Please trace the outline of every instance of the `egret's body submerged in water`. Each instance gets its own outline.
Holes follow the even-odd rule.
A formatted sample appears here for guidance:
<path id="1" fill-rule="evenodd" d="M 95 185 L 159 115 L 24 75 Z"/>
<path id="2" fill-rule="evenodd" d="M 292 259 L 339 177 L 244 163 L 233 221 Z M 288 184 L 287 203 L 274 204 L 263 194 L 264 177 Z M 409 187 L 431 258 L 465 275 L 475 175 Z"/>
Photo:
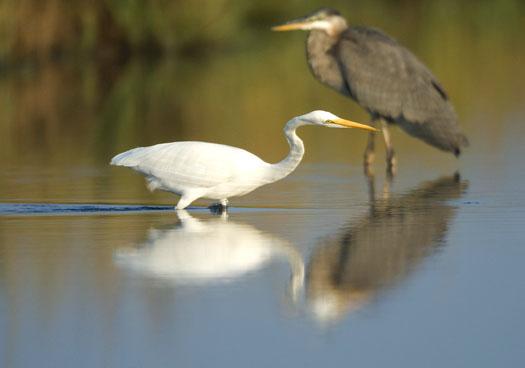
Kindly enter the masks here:
<path id="1" fill-rule="evenodd" d="M 300 162 L 304 154 L 304 144 L 295 132 L 298 127 L 305 125 L 316 125 L 334 128 L 351 127 L 374 131 L 372 127 L 342 119 L 326 111 L 314 111 L 307 114 L 293 118 L 286 124 L 284 131 L 290 147 L 290 152 L 285 159 L 275 164 L 269 164 L 248 151 L 230 146 L 204 142 L 177 142 L 160 144 L 148 147 L 135 148 L 115 156 L 111 161 L 112 165 L 129 167 L 145 175 L 150 190 L 158 189 L 172 192 L 181 196 L 176 208 L 181 210 L 199 198 L 207 198 L 217 200 L 225 207 L 229 198 L 246 194 L 263 185 L 282 179 L 292 172 Z"/>

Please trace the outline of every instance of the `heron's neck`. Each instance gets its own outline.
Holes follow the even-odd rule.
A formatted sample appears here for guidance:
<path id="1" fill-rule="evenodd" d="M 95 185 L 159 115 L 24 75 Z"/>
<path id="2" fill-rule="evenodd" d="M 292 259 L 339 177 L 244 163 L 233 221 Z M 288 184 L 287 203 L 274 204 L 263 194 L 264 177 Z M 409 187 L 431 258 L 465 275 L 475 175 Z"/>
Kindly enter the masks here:
<path id="1" fill-rule="evenodd" d="M 274 182 L 283 178 L 290 174 L 298 165 L 302 159 L 305 151 L 303 141 L 296 135 L 296 129 L 304 124 L 303 122 L 294 118 L 287 123 L 284 128 L 284 132 L 287 140 L 290 147 L 290 151 L 286 158 L 275 164 L 271 165 L 271 170 L 269 174 L 269 178 L 270 182 Z"/>
<path id="2" fill-rule="evenodd" d="M 315 77 L 323 83 L 343 94 L 348 95 L 350 94 L 342 73 L 338 58 L 339 53 L 337 49 L 339 40 L 341 36 L 341 32 L 331 35 L 322 30 L 313 30 L 309 32 L 306 43 L 307 60 L 310 68 Z"/>

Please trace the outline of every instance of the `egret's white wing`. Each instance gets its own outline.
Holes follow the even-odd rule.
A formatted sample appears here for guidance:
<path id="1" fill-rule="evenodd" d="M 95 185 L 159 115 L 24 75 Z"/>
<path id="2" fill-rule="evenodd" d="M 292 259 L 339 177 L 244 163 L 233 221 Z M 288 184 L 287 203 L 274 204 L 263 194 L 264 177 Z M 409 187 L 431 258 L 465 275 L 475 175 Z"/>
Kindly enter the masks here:
<path id="1" fill-rule="evenodd" d="M 259 158 L 246 150 L 225 145 L 203 142 L 190 142 L 178 142 L 159 144 L 153 146 L 136 148 L 117 155 L 111 161 L 112 165 L 129 167 L 144 174 L 148 177 L 153 177 L 165 186 L 177 187 L 182 188 L 187 187 L 196 188 L 194 187 L 209 188 L 227 182 L 239 176 L 246 175 L 250 170 L 267 164 Z"/>

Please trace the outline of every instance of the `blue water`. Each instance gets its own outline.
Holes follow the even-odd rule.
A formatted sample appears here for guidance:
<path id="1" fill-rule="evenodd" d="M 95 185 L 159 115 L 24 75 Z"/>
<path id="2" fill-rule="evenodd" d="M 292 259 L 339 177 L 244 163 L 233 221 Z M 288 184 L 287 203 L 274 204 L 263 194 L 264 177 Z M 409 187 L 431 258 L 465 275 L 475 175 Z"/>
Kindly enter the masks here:
<path id="1" fill-rule="evenodd" d="M 0 204 L 0 362 L 7 367 L 107 366 L 116 367 L 276 366 L 307 367 L 331 365 L 412 367 L 519 366 L 524 348 L 525 260 L 525 192 L 519 183 L 525 171 L 518 151 L 503 157 L 499 166 L 476 164 L 474 156 L 466 156 L 461 176 L 432 174 L 433 169 L 415 170 L 408 168 L 386 189 L 383 174 L 368 182 L 358 166 L 349 168 L 343 178 L 362 185 L 349 188 L 325 182 L 319 187 L 314 172 L 330 173 L 334 183 L 342 182 L 340 166 L 307 165 L 288 181 L 306 189 L 284 208 L 250 206 L 269 194 L 261 191 L 235 202 L 228 216 L 214 216 L 202 205 L 181 213 L 166 205 L 7 203 Z M 277 198 L 288 193 L 287 181 L 270 189 Z M 418 165 L 406 157 L 405 166 Z"/>

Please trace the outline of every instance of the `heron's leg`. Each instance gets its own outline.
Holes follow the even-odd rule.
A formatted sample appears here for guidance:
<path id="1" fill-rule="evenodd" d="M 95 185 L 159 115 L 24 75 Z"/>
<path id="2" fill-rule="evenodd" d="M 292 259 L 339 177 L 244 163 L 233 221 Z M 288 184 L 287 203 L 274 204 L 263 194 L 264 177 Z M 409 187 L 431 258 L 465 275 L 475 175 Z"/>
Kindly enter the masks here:
<path id="1" fill-rule="evenodd" d="M 387 126 L 386 122 L 382 120 L 382 131 L 385 143 L 386 151 L 387 171 L 387 175 L 391 176 L 395 176 L 397 169 L 397 161 L 391 140 L 390 133 Z"/>
<path id="2" fill-rule="evenodd" d="M 368 194 L 369 198 L 369 205 L 370 217 L 371 215 L 372 217 L 375 212 L 376 207 L 376 203 L 375 176 L 371 170 L 366 171 L 366 167 L 365 170 L 365 175 L 367 183 Z"/>
<path id="3" fill-rule="evenodd" d="M 368 175 L 371 171 L 370 167 L 373 162 L 375 158 L 375 134 L 371 131 L 368 136 L 367 146 L 366 146 L 364 154 L 364 162 L 363 162 L 365 170 L 365 174 L 367 174 Z M 370 125 L 375 127 L 377 120 L 376 118 L 372 118 L 371 122 L 370 120 Z"/>
<path id="4" fill-rule="evenodd" d="M 384 183 L 383 184 L 383 189 L 382 198 L 385 200 L 389 200 L 390 198 L 391 187 L 392 185 L 393 180 L 393 176 L 391 172 L 387 172 Z"/>
<path id="5" fill-rule="evenodd" d="M 367 183 L 368 194 L 369 198 L 369 202 L 371 203 L 375 202 L 375 197 L 376 199 L 375 192 L 375 176 L 372 170 L 366 170 L 366 167 L 365 170 L 365 176 Z"/>

